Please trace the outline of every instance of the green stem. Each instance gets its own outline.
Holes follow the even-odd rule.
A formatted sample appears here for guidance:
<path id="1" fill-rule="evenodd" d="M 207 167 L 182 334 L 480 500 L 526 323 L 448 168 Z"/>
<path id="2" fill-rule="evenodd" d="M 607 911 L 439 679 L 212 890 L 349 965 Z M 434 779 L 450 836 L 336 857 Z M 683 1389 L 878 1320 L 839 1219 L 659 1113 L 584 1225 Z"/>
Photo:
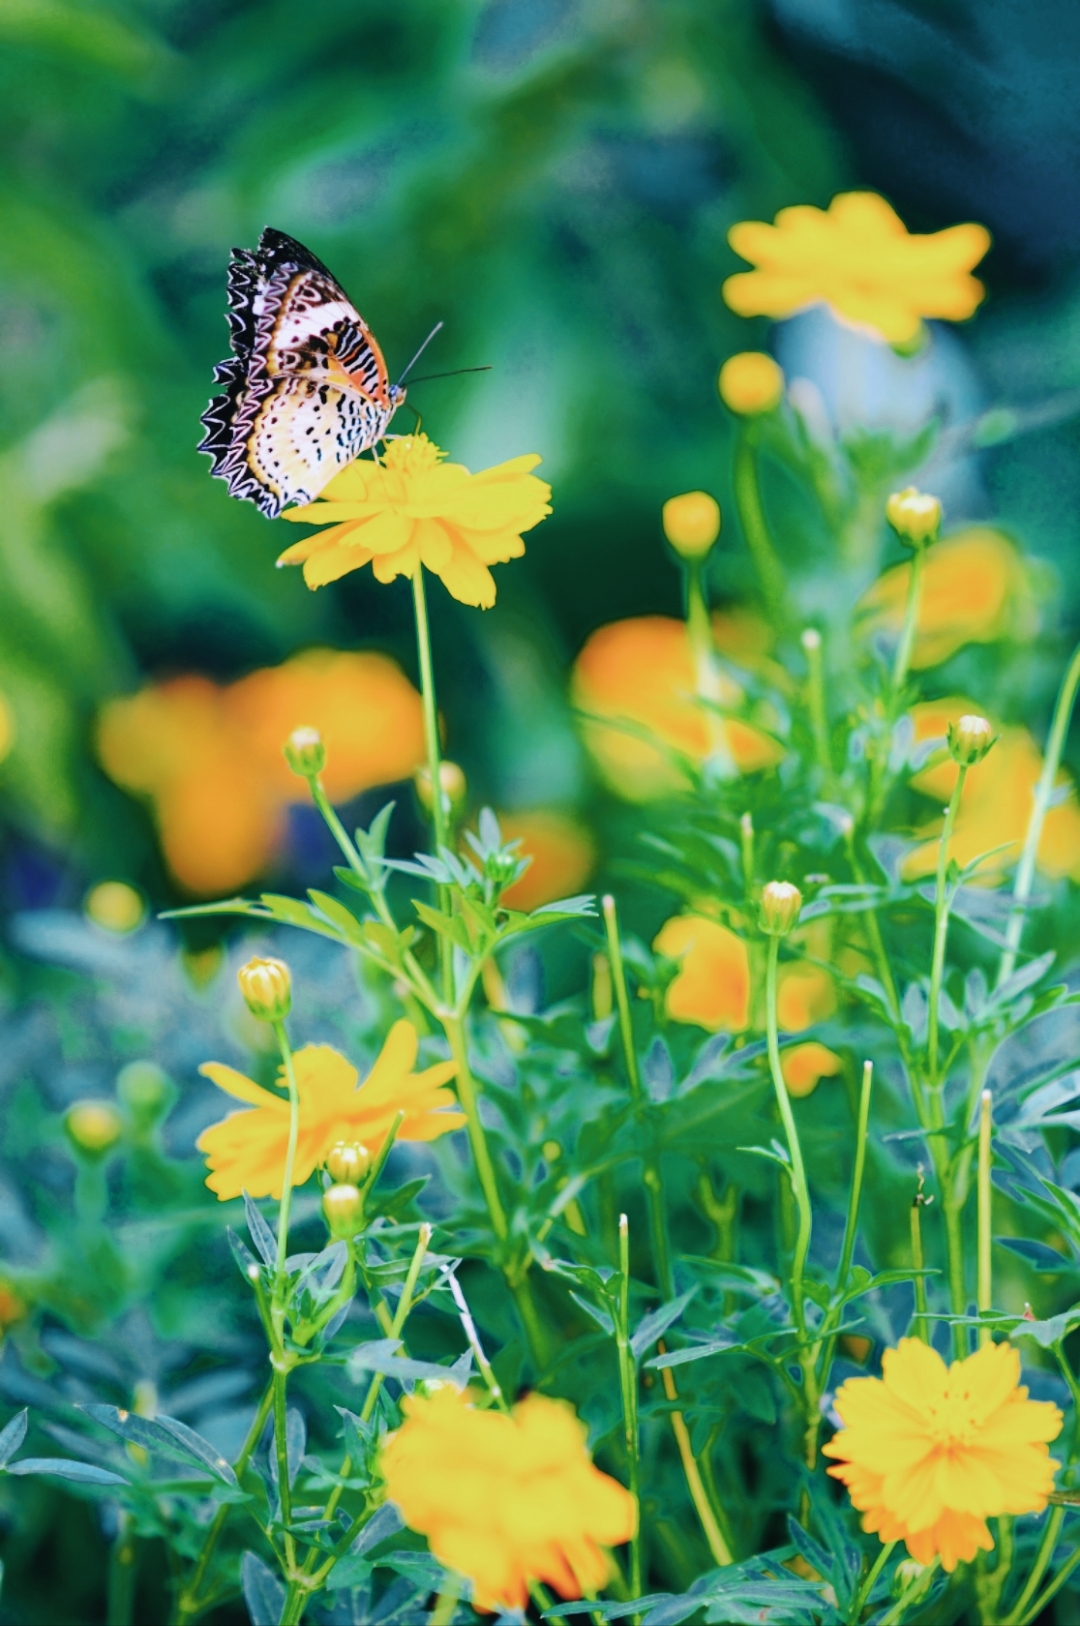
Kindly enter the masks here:
<path id="1" fill-rule="evenodd" d="M 1033 1605 L 1032 1604 L 1024 1615 L 1016 1617 L 1016 1626 L 1031 1626 L 1041 1615 L 1051 1600 L 1065 1583 L 1080 1563 L 1080 1547 L 1079 1545 Z"/>
<path id="2" fill-rule="evenodd" d="M 738 769 L 731 751 L 726 724 L 719 710 L 724 700 L 724 681 L 713 634 L 705 592 L 704 561 L 694 560 L 686 563 L 687 615 L 687 634 L 694 666 L 696 691 L 704 706 L 709 745 L 708 764 L 715 776 L 727 782 L 738 777 Z"/>
<path id="3" fill-rule="evenodd" d="M 946 1197 L 943 1203 L 948 1257 L 948 1272 L 951 1310 L 954 1316 L 963 1316 L 968 1308 L 965 1269 L 962 1220 L 960 1209 Z M 952 1328 L 955 1359 L 964 1359 L 970 1352 L 967 1328 L 955 1323 Z"/>
<path id="4" fill-rule="evenodd" d="M 873 1064 L 868 1060 L 864 1063 L 860 1093 L 856 1134 L 855 1158 L 842 1249 L 834 1290 L 839 1294 L 844 1293 L 849 1279 L 857 1231 L 862 1188 L 865 1170 L 871 1092 L 873 1076 Z M 819 1373 L 818 1388 L 821 1393 L 827 1388 L 838 1335 L 834 1333 L 827 1342 Z M 836 1313 L 838 1318 L 842 1316 L 842 1307 Z"/>
<path id="5" fill-rule="evenodd" d="M 282 1525 L 287 1527 L 291 1522 L 291 1491 L 287 1447 L 287 1402 L 286 1397 L 288 1369 L 284 1364 L 280 1364 L 277 1353 L 272 1357 L 273 1373 L 273 1404 L 275 1449 L 278 1474 L 278 1487 Z M 295 1567 L 295 1542 L 286 1529 L 284 1547 L 287 1565 L 290 1571 Z"/>
<path id="6" fill-rule="evenodd" d="M 178 1595 L 174 1617 L 176 1626 L 186 1626 L 187 1622 L 195 1619 L 205 1606 L 200 1598 L 204 1578 L 219 1537 L 230 1512 L 230 1504 L 223 1504 L 218 1509 L 209 1527 L 193 1573 L 187 1585 Z M 265 1390 L 239 1455 L 233 1465 L 237 1478 L 241 1478 L 260 1439 L 273 1402 L 273 1383 Z"/>
<path id="7" fill-rule="evenodd" d="M 130 1514 L 126 1510 L 120 1509 L 118 1531 L 110 1551 L 107 1604 L 107 1626 L 131 1626 L 134 1608 L 137 1550 L 136 1540 Z"/>
<path id="8" fill-rule="evenodd" d="M 456 1084 L 458 1098 L 466 1117 L 466 1125 L 474 1161 L 493 1229 L 500 1244 L 505 1244 L 509 1234 L 508 1222 L 499 1192 L 495 1171 L 479 1111 L 477 1088 L 470 1068 L 463 1020 L 456 1015 L 444 1014 L 441 1019 L 457 1067 Z"/>
<path id="9" fill-rule="evenodd" d="M 669 1414 L 689 1492 L 715 1563 L 722 1567 L 734 1562 L 731 1546 L 722 1526 L 720 1510 L 714 1506 L 693 1451 L 690 1435 L 681 1410 L 673 1410 Z M 661 1375 L 665 1396 L 669 1402 L 677 1401 L 678 1395 L 673 1373 L 667 1368 L 661 1368 Z M 658 1347 L 660 1355 L 666 1352 L 664 1342 L 660 1339 Z"/>
<path id="10" fill-rule="evenodd" d="M 980 1313 L 988 1311 L 992 1308 L 992 1193 L 991 1180 L 992 1134 L 992 1096 L 990 1090 L 983 1090 L 980 1100 L 979 1151 L 977 1185 L 977 1308 Z M 991 1329 L 985 1326 L 979 1328 L 978 1341 L 980 1348 L 993 1341 Z"/>
<path id="11" fill-rule="evenodd" d="M 621 1214 L 619 1220 L 620 1279 L 618 1308 L 616 1319 L 616 1339 L 624 1422 L 624 1437 L 630 1493 L 634 1500 L 636 1513 L 635 1526 L 630 1547 L 630 1587 L 633 1598 L 642 1596 L 642 1563 L 640 1507 L 640 1467 L 637 1407 L 637 1373 L 630 1345 L 629 1322 L 629 1248 L 627 1215 Z"/>
<path id="12" fill-rule="evenodd" d="M 1074 652 L 1057 697 L 1043 768 L 1038 782 L 1025 840 L 1014 883 L 1012 909 L 1005 933 L 1006 941 L 995 984 L 999 987 L 1013 974 L 1022 935 L 1026 911 L 1033 885 L 1037 854 L 1045 818 L 1051 802 L 1080 681 L 1080 645 Z"/>
<path id="13" fill-rule="evenodd" d="M 846 1626 L 858 1626 L 864 1608 L 883 1569 L 896 1545 L 896 1540 L 883 1544 L 873 1565 L 857 1591 L 848 1614 Z"/>
<path id="14" fill-rule="evenodd" d="M 898 1038 L 903 1047 L 904 1043 L 899 1027 L 900 1019 L 900 1005 L 891 967 L 885 947 L 876 911 L 871 909 L 863 912 L 863 918 L 880 980 L 885 992 L 890 1015 L 898 1030 Z M 853 821 L 847 826 L 846 837 L 850 866 L 856 882 L 865 886 L 866 879 L 856 847 Z"/>
<path id="15" fill-rule="evenodd" d="M 951 898 L 946 882 L 949 849 L 968 768 L 960 763 L 957 778 L 947 810 L 940 840 L 936 872 L 934 941 L 929 996 L 927 1055 L 928 1084 L 932 1092 L 936 1091 L 940 1082 L 937 1076 L 939 1033 L 939 1015 L 938 1008 L 942 983 Z"/>
<path id="16" fill-rule="evenodd" d="M 807 707 L 810 718 L 817 761 L 827 784 L 831 784 L 834 777 L 834 769 L 831 757 L 825 689 L 821 632 L 811 626 L 803 631 L 800 641 L 806 657 L 808 670 L 807 693 Z"/>
<path id="17" fill-rule="evenodd" d="M 756 460 L 756 430 L 751 422 L 741 423 L 736 432 L 733 472 L 733 485 L 736 504 L 745 540 L 754 565 L 762 595 L 774 619 L 783 625 L 788 619 L 784 574 L 772 544 L 762 502 Z"/>
<path id="18" fill-rule="evenodd" d="M 911 1335 L 929 1344 L 928 1302 L 925 1275 L 917 1274 L 914 1280 L 915 1314 L 912 1322 Z M 925 1269 L 921 1233 L 921 1212 L 924 1202 L 921 1193 L 917 1193 L 911 1205 L 910 1223 L 912 1266 L 915 1271 L 920 1273 Z"/>
<path id="19" fill-rule="evenodd" d="M 602 902 L 624 1059 L 632 1098 L 637 1107 L 646 1144 L 644 1158 L 644 1181 L 654 1268 L 663 1299 L 670 1300 L 674 1293 L 674 1283 L 664 1201 L 662 1170 L 653 1139 L 653 1127 L 647 1098 L 642 1083 L 636 1050 L 615 900 L 610 894 L 603 896 Z"/>
<path id="20" fill-rule="evenodd" d="M 430 633 L 422 566 L 418 564 L 412 578 L 427 758 L 431 784 L 433 825 L 436 852 L 448 845 L 446 813 L 441 781 L 441 756 Z"/>
<path id="21" fill-rule="evenodd" d="M 801 1336 L 805 1341 L 806 1329 L 803 1276 L 811 1238 L 812 1212 L 802 1152 L 790 1099 L 781 1069 L 777 1021 L 777 973 L 779 937 L 773 934 L 769 940 L 766 981 L 766 1005 L 768 1057 L 778 1109 L 785 1133 L 791 1164 L 791 1182 L 798 1214 L 798 1226 L 791 1275 L 792 1300 L 796 1323 Z"/>
<path id="22" fill-rule="evenodd" d="M 871 760 L 867 800 L 867 823 L 873 825 L 886 790 L 885 775 L 891 750 L 893 730 L 903 698 L 916 634 L 921 600 L 925 546 L 919 543 L 914 549 L 901 634 L 895 653 L 892 673 L 885 704 L 884 728 Z"/>
<path id="23" fill-rule="evenodd" d="M 290 1114 L 289 1135 L 283 1177 L 282 1197 L 279 1210 L 272 1309 L 275 1327 L 280 1338 L 283 1325 L 284 1311 L 283 1298 L 292 1189 L 292 1179 L 298 1138 L 299 1116 L 299 1100 L 292 1053 L 283 1023 L 277 1020 L 273 1027 L 284 1065 L 289 1092 Z"/>

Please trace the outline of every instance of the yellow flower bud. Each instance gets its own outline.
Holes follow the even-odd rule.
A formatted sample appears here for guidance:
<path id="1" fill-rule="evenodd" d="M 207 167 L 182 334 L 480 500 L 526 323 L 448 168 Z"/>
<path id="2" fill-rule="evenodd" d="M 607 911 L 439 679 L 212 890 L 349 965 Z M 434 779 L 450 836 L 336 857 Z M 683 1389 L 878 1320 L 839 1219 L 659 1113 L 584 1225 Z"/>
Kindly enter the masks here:
<path id="1" fill-rule="evenodd" d="M 459 764 L 445 760 L 440 763 L 440 785 L 444 799 L 449 805 L 451 812 L 457 812 L 463 807 L 467 796 L 467 779 Z M 421 804 L 428 813 L 432 812 L 431 776 L 427 766 L 422 766 L 414 772 L 414 781 Z"/>
<path id="2" fill-rule="evenodd" d="M 254 957 L 238 971 L 238 983 L 251 1015 L 264 1022 L 279 1022 L 288 1016 L 291 1006 L 291 976 L 288 966 L 279 959 Z"/>
<path id="3" fill-rule="evenodd" d="M 770 881 L 763 889 L 761 899 L 761 928 L 767 935 L 781 937 L 786 936 L 793 928 L 798 918 L 802 905 L 802 894 L 796 886 L 789 882 Z"/>
<path id="4" fill-rule="evenodd" d="M 72 1104 L 65 1115 L 65 1128 L 72 1142 L 78 1150 L 94 1158 L 102 1156 L 119 1140 L 123 1129 L 123 1122 L 118 1111 L 110 1102 L 85 1098 Z"/>
<path id="5" fill-rule="evenodd" d="M 325 767 L 327 755 L 323 739 L 316 729 L 304 726 L 296 729 L 291 733 L 283 748 L 284 755 L 291 770 L 300 777 L 311 778 L 318 776 Z"/>
<path id="6" fill-rule="evenodd" d="M 108 931 L 121 935 L 132 932 L 143 923 L 146 915 L 146 905 L 143 896 L 136 888 L 123 881 L 106 881 L 93 886 L 84 900 L 84 912 L 92 922 Z"/>
<path id="7" fill-rule="evenodd" d="M 934 539 L 939 531 L 942 515 L 942 508 L 939 498 L 919 492 L 913 485 L 890 495 L 886 503 L 886 518 L 901 539 L 916 547 Z"/>
<path id="8" fill-rule="evenodd" d="M 722 365 L 717 385 L 722 399 L 732 412 L 742 416 L 755 416 L 774 410 L 782 399 L 785 382 L 783 371 L 770 355 L 762 352 L 747 351 L 732 356 Z"/>
<path id="9" fill-rule="evenodd" d="M 705 558 L 720 533 L 722 519 L 720 507 L 713 497 L 702 491 L 693 491 L 670 499 L 663 504 L 662 523 L 667 540 L 682 558 L 693 561 Z"/>
<path id="10" fill-rule="evenodd" d="M 365 1179 L 371 1166 L 372 1159 L 369 1149 L 361 1143 L 341 1141 L 334 1145 L 325 1160 L 326 1169 L 334 1182 L 358 1185 Z"/>
<path id="11" fill-rule="evenodd" d="M 948 725 L 948 743 L 950 754 L 955 762 L 966 769 L 974 766 L 986 756 L 995 741 L 991 725 L 986 718 L 976 715 L 963 715 L 957 723 Z"/>
<path id="12" fill-rule="evenodd" d="M 362 1227 L 364 1206 L 361 1191 L 352 1183 L 335 1183 L 324 1192 L 322 1202 L 324 1217 L 331 1235 L 336 1239 L 350 1239 Z"/>

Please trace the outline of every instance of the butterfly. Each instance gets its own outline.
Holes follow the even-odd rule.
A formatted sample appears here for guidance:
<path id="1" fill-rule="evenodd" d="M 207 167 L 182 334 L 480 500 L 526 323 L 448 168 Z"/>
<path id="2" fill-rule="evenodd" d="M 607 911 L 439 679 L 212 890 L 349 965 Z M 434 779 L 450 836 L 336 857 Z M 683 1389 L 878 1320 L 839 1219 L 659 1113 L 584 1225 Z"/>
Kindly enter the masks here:
<path id="1" fill-rule="evenodd" d="M 286 505 L 312 502 L 335 474 L 381 438 L 407 391 L 389 381 L 385 361 L 372 333 L 329 270 L 298 241 L 272 228 L 265 228 L 254 251 L 233 249 L 228 273 L 228 314 L 233 354 L 215 367 L 215 381 L 225 386 L 200 419 L 208 431 L 198 447 L 212 457 L 212 475 L 224 479 L 232 496 L 253 501 L 266 517 L 276 518 Z"/>

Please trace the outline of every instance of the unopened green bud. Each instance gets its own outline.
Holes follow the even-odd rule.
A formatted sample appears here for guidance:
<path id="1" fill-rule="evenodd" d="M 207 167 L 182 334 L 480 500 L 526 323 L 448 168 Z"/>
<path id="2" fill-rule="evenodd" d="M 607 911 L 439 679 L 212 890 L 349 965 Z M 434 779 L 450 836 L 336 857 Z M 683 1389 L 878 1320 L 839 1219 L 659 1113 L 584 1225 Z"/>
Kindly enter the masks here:
<path id="1" fill-rule="evenodd" d="M 119 1139 L 123 1130 L 123 1121 L 116 1107 L 104 1100 L 84 1099 L 71 1104 L 65 1116 L 65 1128 L 71 1141 L 80 1152 L 94 1159 L 104 1156 Z"/>
<path id="2" fill-rule="evenodd" d="M 760 914 L 761 928 L 767 935 L 781 937 L 788 935 L 797 921 L 802 905 L 802 894 L 796 886 L 789 882 L 771 881 L 762 890 Z"/>
<path id="3" fill-rule="evenodd" d="M 370 1150 L 360 1142 L 338 1142 L 326 1157 L 326 1168 L 334 1182 L 344 1182 L 355 1186 L 361 1184 L 369 1172 L 372 1160 Z"/>
<path id="4" fill-rule="evenodd" d="M 939 498 L 919 492 L 913 485 L 890 495 L 886 503 L 886 518 L 901 539 L 918 548 L 935 538 L 940 527 L 942 515 L 942 506 Z"/>
<path id="5" fill-rule="evenodd" d="M 953 760 L 962 767 L 969 768 L 981 761 L 988 753 L 995 741 L 991 725 L 987 719 L 978 715 L 963 715 L 956 724 L 950 724 L 948 728 L 948 747 Z"/>
<path id="6" fill-rule="evenodd" d="M 117 1076 L 116 1087 L 119 1098 L 135 1117 L 141 1120 L 152 1121 L 161 1113 L 169 1098 L 170 1086 L 168 1077 L 154 1062 L 147 1060 L 138 1060 L 127 1064 Z"/>
<path id="7" fill-rule="evenodd" d="M 319 775 L 325 767 L 327 755 L 324 742 L 318 731 L 312 727 L 303 726 L 296 729 L 291 733 L 283 748 L 284 754 L 289 767 L 298 776 L 310 779 Z"/>
<path id="8" fill-rule="evenodd" d="M 444 760 L 439 765 L 439 778 L 444 802 L 454 814 L 464 806 L 467 795 L 467 781 L 463 769 L 455 762 Z M 419 799 L 426 812 L 430 814 L 432 810 L 431 775 L 427 766 L 421 766 L 414 772 L 414 781 Z"/>
<path id="9" fill-rule="evenodd" d="M 268 1022 L 281 1022 L 287 1017 L 291 1008 L 291 976 L 287 963 L 275 958 L 254 957 L 238 971 L 239 986 L 249 1010 L 257 1019 Z"/>
<path id="10" fill-rule="evenodd" d="M 348 1240 L 362 1227 L 364 1209 L 363 1198 L 359 1189 L 353 1183 L 334 1183 L 324 1192 L 322 1200 L 323 1213 L 332 1238 Z"/>

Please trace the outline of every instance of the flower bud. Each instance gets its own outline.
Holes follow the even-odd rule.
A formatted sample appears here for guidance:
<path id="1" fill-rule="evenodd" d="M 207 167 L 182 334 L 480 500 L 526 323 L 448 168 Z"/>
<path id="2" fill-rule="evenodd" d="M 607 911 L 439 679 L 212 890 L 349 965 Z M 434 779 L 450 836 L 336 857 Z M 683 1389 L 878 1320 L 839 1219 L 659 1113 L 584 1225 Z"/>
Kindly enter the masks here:
<path id="1" fill-rule="evenodd" d="M 280 959 L 255 957 L 238 970 L 238 983 L 249 1010 L 258 1020 L 274 1023 L 282 1021 L 288 1016 L 291 1006 L 291 976 L 288 966 Z"/>
<path id="2" fill-rule="evenodd" d="M 125 1065 L 117 1076 L 116 1087 L 119 1098 L 139 1123 L 151 1124 L 163 1113 L 171 1094 L 170 1080 L 160 1067 L 150 1060 L 136 1060 Z"/>
<path id="3" fill-rule="evenodd" d="M 362 1227 L 364 1208 L 363 1198 L 359 1189 L 352 1183 L 335 1183 L 324 1192 L 322 1200 L 323 1213 L 332 1238 L 348 1240 Z"/>
<path id="4" fill-rule="evenodd" d="M 761 928 L 767 935 L 781 937 L 786 936 L 793 928 L 798 918 L 802 905 L 802 894 L 796 886 L 789 882 L 770 881 L 763 889 L 761 898 L 760 915 Z"/>
<path id="5" fill-rule="evenodd" d="M 93 886 L 84 899 L 84 913 L 94 924 L 118 935 L 125 935 L 137 929 L 146 918 L 146 905 L 142 894 L 134 887 L 123 881 L 105 881 Z"/>
<path id="6" fill-rule="evenodd" d="M 361 1143 L 340 1141 L 334 1145 L 325 1160 L 325 1166 L 333 1181 L 337 1183 L 346 1183 L 356 1186 L 362 1183 L 370 1170 L 372 1159 L 369 1149 Z"/>
<path id="7" fill-rule="evenodd" d="M 886 518 L 901 539 L 916 548 L 935 538 L 940 527 L 942 515 L 942 507 L 939 498 L 919 492 L 913 485 L 890 495 L 886 503 Z"/>
<path id="8" fill-rule="evenodd" d="M 440 763 L 439 774 L 442 793 L 452 812 L 456 813 L 463 807 L 467 794 L 467 779 L 460 765 L 446 759 Z M 421 766 L 414 772 L 414 783 L 421 803 L 427 813 L 432 812 L 431 776 L 427 766 Z"/>
<path id="9" fill-rule="evenodd" d="M 694 491 L 669 499 L 662 507 L 662 523 L 666 539 L 680 556 L 689 561 L 701 560 L 707 555 L 720 533 L 722 519 L 720 507 L 713 497 L 703 491 Z"/>
<path id="10" fill-rule="evenodd" d="M 8 1327 L 21 1321 L 28 1314 L 28 1306 L 16 1289 L 8 1280 L 0 1278 L 0 1340 L 2 1340 L 4 1332 Z"/>
<path id="11" fill-rule="evenodd" d="M 123 1121 L 117 1109 L 109 1101 L 86 1099 L 74 1102 L 66 1113 L 64 1122 L 67 1133 L 74 1146 L 83 1153 L 93 1158 L 101 1157 L 119 1140 L 123 1129 Z"/>
<path id="12" fill-rule="evenodd" d="M 297 775 L 304 778 L 317 777 L 324 769 L 327 755 L 324 740 L 314 727 L 303 726 L 293 730 L 282 749 L 289 767 Z"/>
<path id="13" fill-rule="evenodd" d="M 772 357 L 762 352 L 747 351 L 732 356 L 722 365 L 717 385 L 722 399 L 732 412 L 742 416 L 756 416 L 773 410 L 782 399 L 785 385 L 784 373 Z"/>
<path id="14" fill-rule="evenodd" d="M 963 715 L 956 724 L 948 725 L 948 747 L 953 760 L 962 767 L 969 768 L 981 761 L 988 753 L 995 741 L 991 726 L 987 719 L 978 715 Z"/>

